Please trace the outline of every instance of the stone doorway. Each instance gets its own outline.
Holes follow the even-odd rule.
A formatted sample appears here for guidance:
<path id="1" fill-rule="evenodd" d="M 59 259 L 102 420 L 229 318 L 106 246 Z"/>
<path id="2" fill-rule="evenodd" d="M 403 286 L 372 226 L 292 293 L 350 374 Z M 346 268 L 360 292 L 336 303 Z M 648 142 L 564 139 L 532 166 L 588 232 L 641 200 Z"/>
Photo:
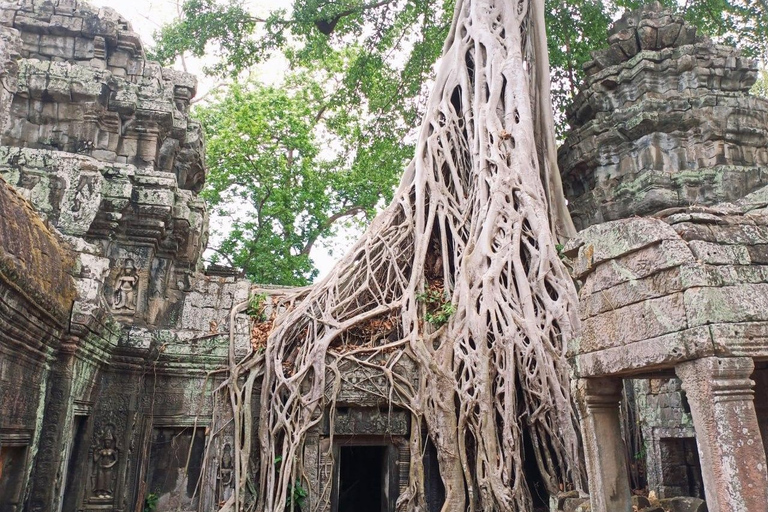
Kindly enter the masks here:
<path id="1" fill-rule="evenodd" d="M 88 428 L 88 415 L 75 415 L 73 419 L 73 434 L 65 476 L 66 481 L 61 499 L 62 512 L 74 512 L 78 509 L 81 499 L 81 494 L 84 488 L 83 469 L 88 467 L 88 446 L 86 435 Z"/>
<path id="2" fill-rule="evenodd" d="M 373 512 L 394 512 L 396 501 L 399 495 L 398 449 L 384 439 L 374 439 L 356 440 L 343 440 L 334 446 L 334 481 L 331 508 L 331 512 L 355 512 L 363 510 Z"/>
<path id="3" fill-rule="evenodd" d="M 27 446 L 17 445 L 4 445 L 0 447 L 0 512 L 18 512 L 22 510 L 21 502 L 22 494 L 22 485 L 24 481 L 27 450 Z"/>

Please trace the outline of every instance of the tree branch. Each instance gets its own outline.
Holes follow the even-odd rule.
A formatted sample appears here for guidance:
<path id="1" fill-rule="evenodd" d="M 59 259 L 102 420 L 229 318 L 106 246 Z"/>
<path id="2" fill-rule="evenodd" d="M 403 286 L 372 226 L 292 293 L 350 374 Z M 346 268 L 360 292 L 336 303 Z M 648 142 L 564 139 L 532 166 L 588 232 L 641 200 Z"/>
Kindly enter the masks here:
<path id="1" fill-rule="evenodd" d="M 321 228 L 316 231 L 315 234 L 310 237 L 300 254 L 305 255 L 309 254 L 314 244 L 317 240 L 322 232 L 331 227 L 334 223 L 343 218 L 356 215 L 359 213 L 364 213 L 366 212 L 365 208 L 358 206 L 353 206 L 351 207 L 336 213 L 328 218 Z"/>

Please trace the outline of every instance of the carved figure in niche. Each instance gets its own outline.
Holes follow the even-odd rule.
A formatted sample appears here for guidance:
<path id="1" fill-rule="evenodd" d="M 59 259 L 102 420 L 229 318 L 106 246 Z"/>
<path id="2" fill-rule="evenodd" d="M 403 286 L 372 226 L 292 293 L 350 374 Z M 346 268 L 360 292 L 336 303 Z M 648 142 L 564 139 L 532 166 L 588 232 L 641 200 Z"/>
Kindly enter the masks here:
<path id="1" fill-rule="evenodd" d="M 95 473 L 93 491 L 93 496 L 100 498 L 109 498 L 113 496 L 114 490 L 113 485 L 116 467 L 119 457 L 119 453 L 116 444 L 114 436 L 111 429 L 107 429 L 101 438 L 102 446 L 98 448 L 94 451 Z"/>
<path id="2" fill-rule="evenodd" d="M 132 259 L 129 258 L 125 260 L 123 270 L 116 280 L 114 288 L 113 307 L 116 310 L 125 309 L 132 312 L 135 308 L 135 291 L 138 282 L 138 278 L 134 264 Z"/>
<path id="3" fill-rule="evenodd" d="M 226 443 L 224 446 L 219 471 L 222 488 L 225 488 L 230 486 L 232 482 L 233 472 L 233 464 L 232 449 L 230 443 Z"/>
<path id="4" fill-rule="evenodd" d="M 81 214 L 81 209 L 84 203 L 88 202 L 93 195 L 95 190 L 95 177 L 91 176 L 81 176 L 75 191 L 71 210 L 75 219 L 79 218 Z"/>
<path id="5" fill-rule="evenodd" d="M 218 472 L 217 497 L 218 503 L 223 504 L 230 497 L 233 489 L 234 477 L 234 468 L 233 464 L 232 447 L 228 441 L 223 447 Z"/>

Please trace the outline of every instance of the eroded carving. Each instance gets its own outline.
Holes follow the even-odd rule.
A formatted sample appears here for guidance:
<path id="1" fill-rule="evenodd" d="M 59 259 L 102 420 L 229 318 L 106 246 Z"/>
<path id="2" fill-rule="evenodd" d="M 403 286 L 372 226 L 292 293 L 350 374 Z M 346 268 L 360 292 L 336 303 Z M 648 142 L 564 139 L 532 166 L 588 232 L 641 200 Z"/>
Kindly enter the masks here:
<path id="1" fill-rule="evenodd" d="M 101 446 L 94 450 L 93 461 L 94 459 L 94 479 L 92 495 L 97 498 L 109 498 L 113 497 L 115 475 L 119 458 L 119 451 L 117 447 L 113 432 L 113 428 L 108 427 L 101 437 Z"/>
<path id="2" fill-rule="evenodd" d="M 135 311 L 135 294 L 138 282 L 138 278 L 134 264 L 132 259 L 129 258 L 125 260 L 123 268 L 115 283 L 115 290 L 113 300 L 113 309 L 118 310 Z"/>

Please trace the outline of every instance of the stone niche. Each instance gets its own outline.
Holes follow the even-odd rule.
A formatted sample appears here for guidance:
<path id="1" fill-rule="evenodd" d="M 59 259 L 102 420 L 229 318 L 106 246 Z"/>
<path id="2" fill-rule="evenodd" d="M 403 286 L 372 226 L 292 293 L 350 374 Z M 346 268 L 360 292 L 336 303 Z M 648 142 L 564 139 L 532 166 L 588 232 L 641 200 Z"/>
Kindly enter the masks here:
<path id="1" fill-rule="evenodd" d="M 757 62 L 744 57 L 734 48 L 715 44 L 677 16 L 663 11 L 659 4 L 650 4 L 643 9 L 626 14 L 609 31 L 609 47 L 593 54 L 593 60 L 585 65 L 587 81 L 566 113 L 571 129 L 557 155 L 566 193 L 576 229 L 633 215 L 648 215 L 666 208 L 693 205 L 711 205 L 740 198 L 768 183 L 768 101 L 747 94 L 757 77 Z"/>

